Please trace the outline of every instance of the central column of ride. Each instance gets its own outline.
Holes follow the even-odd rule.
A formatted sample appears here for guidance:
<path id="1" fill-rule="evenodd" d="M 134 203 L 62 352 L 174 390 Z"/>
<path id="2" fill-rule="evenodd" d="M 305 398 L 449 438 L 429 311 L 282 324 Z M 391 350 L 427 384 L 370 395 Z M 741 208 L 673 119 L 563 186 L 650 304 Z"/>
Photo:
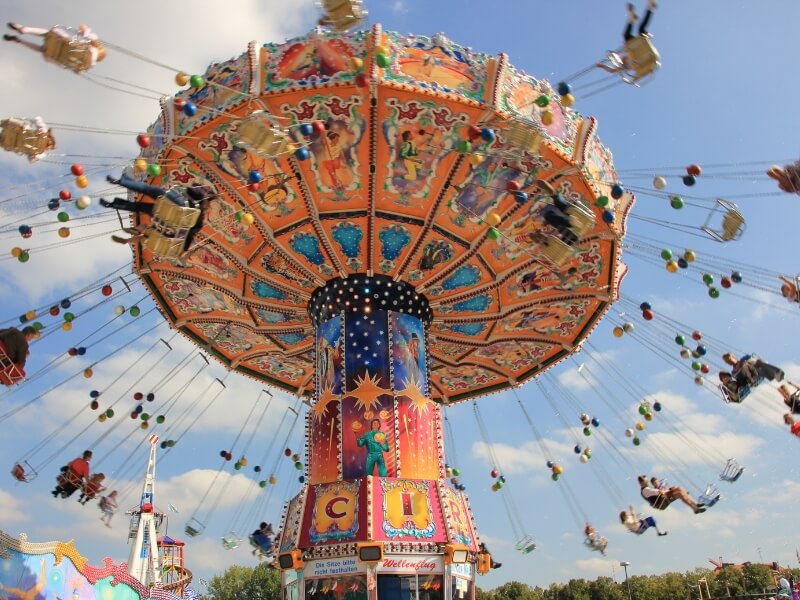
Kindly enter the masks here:
<path id="1" fill-rule="evenodd" d="M 412 286 L 385 276 L 359 274 L 330 281 L 313 293 L 308 309 L 316 331 L 316 389 L 307 424 L 307 487 L 288 503 L 278 550 L 287 597 L 297 596 L 315 600 L 341 588 L 354 598 L 395 597 L 399 590 L 426 590 L 428 600 L 471 597 L 474 579 L 476 538 L 465 494 L 446 483 L 440 406 L 430 398 L 425 336 L 433 314 L 426 298 Z"/>

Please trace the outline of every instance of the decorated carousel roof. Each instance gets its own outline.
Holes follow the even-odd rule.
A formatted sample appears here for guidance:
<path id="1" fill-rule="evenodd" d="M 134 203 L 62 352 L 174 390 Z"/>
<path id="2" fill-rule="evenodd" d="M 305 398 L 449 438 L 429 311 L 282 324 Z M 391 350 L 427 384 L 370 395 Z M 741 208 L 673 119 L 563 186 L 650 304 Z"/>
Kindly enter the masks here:
<path id="1" fill-rule="evenodd" d="M 189 257 L 169 260 L 140 247 L 136 249 L 136 268 L 169 321 L 219 360 L 242 373 L 296 394 L 313 395 L 315 337 L 308 306 L 315 290 L 333 279 L 371 273 L 407 283 L 427 298 L 432 314 L 428 338 L 431 391 L 435 399 L 452 403 L 517 385 L 553 365 L 577 348 L 615 298 L 624 267 L 619 261 L 626 216 L 634 198 L 608 199 L 615 176 L 611 154 L 596 138 L 596 122 L 561 104 L 549 83 L 516 70 L 505 57 L 476 53 L 442 36 L 404 36 L 375 27 L 370 31 L 340 34 L 317 32 L 279 44 L 251 45 L 243 55 L 208 67 L 202 87 L 184 89 L 162 103 L 162 114 L 148 132 L 152 141 L 140 156 L 162 168 L 158 176 L 145 175 L 149 182 L 161 186 L 211 185 L 218 195 L 210 205 Z M 540 238 L 550 230 L 542 221 L 537 179 L 547 180 L 567 199 L 593 212 L 596 221 L 564 264 L 556 267 L 542 260 Z M 285 152 L 270 156 L 238 142 L 243 126 L 258 117 L 291 137 Z M 541 144 L 525 146 L 509 142 L 515 124 L 538 135 Z M 496 134 L 475 138 L 475 125 Z M 529 192 L 526 203 L 510 189 Z"/>

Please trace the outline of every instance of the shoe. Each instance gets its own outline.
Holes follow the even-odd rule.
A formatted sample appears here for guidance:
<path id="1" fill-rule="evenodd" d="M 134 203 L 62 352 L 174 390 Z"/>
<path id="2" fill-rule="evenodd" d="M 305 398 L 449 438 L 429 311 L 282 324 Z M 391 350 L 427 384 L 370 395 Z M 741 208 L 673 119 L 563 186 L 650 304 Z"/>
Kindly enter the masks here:
<path id="1" fill-rule="evenodd" d="M 55 491 L 51 492 L 52 496 L 56 498 L 58 497 L 58 491 Z"/>
<path id="2" fill-rule="evenodd" d="M 654 11 L 656 10 L 658 5 L 657 0 L 648 0 L 648 6 L 649 10 Z"/>
<path id="3" fill-rule="evenodd" d="M 120 185 L 120 180 L 113 177 L 114 176 L 108 175 L 106 178 L 106 180 L 110 183 L 114 185 Z"/>
<path id="4" fill-rule="evenodd" d="M 657 536 L 664 536 L 668 535 L 668 532 L 664 531 L 665 532 L 658 532 Z"/>
<path id="5" fill-rule="evenodd" d="M 109 201 L 103 198 L 102 197 L 99 201 L 100 205 L 106 208 L 113 208 L 113 202 L 109 202 Z"/>
<path id="6" fill-rule="evenodd" d="M 112 235 L 111 238 L 114 242 L 121 244 L 127 244 L 129 241 L 129 239 L 120 237 L 121 236 Z"/>
<path id="7" fill-rule="evenodd" d="M 782 382 L 784 378 L 785 374 L 783 370 L 778 370 L 775 376 L 775 378 L 778 382 Z"/>
<path id="8" fill-rule="evenodd" d="M 123 231 L 132 235 L 137 235 L 141 233 L 138 229 L 134 228 L 125 227 L 121 229 L 123 230 Z"/>
<path id="9" fill-rule="evenodd" d="M 493 569 L 497 569 L 502 567 L 502 563 L 495 563 L 491 565 L 492 570 Z"/>
<path id="10" fill-rule="evenodd" d="M 2 38 L 6 41 L 12 42 L 10 41 L 18 42 L 19 38 L 17 36 L 9 34 L 4 34 Z"/>
<path id="11" fill-rule="evenodd" d="M 706 512 L 707 508 L 706 510 L 705 506 L 699 505 L 694 510 L 694 514 L 700 514 Z"/>
<path id="12" fill-rule="evenodd" d="M 22 30 L 23 26 L 17 23 L 12 22 L 8 22 L 7 25 L 10 29 L 14 30 L 22 34 Z"/>

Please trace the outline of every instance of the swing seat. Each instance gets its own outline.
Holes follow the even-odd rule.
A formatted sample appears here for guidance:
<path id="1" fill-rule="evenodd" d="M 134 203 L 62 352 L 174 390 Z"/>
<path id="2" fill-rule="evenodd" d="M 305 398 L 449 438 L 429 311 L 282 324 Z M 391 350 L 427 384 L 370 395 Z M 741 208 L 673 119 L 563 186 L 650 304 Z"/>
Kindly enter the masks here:
<path id="1" fill-rule="evenodd" d="M 543 135 L 532 121 L 528 121 L 516 120 L 507 124 L 504 129 L 504 137 L 506 144 L 512 147 L 534 155 L 539 154 L 540 147 L 543 140 Z"/>
<path id="2" fill-rule="evenodd" d="M 237 129 L 236 135 L 239 143 L 250 149 L 260 156 L 269 157 L 275 157 L 288 152 L 292 140 L 286 132 L 279 129 L 275 129 L 271 123 L 263 118 L 265 111 L 256 111 L 240 122 Z"/>
<path id="3" fill-rule="evenodd" d="M 25 378 L 25 370 L 9 358 L 5 344 L 0 341 L 0 384 L 2 384 L 9 387 L 21 381 Z"/>
<path id="4" fill-rule="evenodd" d="M 22 461 L 15 464 L 11 471 L 12 475 L 18 482 L 29 483 L 35 479 L 38 474 L 34 468 L 26 461 Z"/>
<path id="5" fill-rule="evenodd" d="M 176 258 L 183 252 L 186 239 L 191 228 L 195 226 L 201 215 L 201 209 L 178 206 L 163 195 L 157 199 L 154 205 L 152 219 L 147 238 L 143 243 L 143 248 L 150 250 L 156 256 L 167 258 Z"/>
<path id="6" fill-rule="evenodd" d="M 740 386 L 736 395 L 723 384 L 718 384 L 718 388 L 722 394 L 725 403 L 742 403 L 745 398 L 750 394 L 751 390 L 749 385 Z"/>
<path id="7" fill-rule="evenodd" d="M 696 500 L 698 504 L 702 504 L 708 508 L 712 507 L 721 499 L 721 495 L 715 486 L 709 485 L 706 489 L 704 493 L 698 496 Z"/>
<path id="8" fill-rule="evenodd" d="M 187 536 L 192 537 L 196 537 L 200 535 L 206 527 L 195 518 L 193 516 L 186 525 L 184 531 Z"/>
<path id="9" fill-rule="evenodd" d="M 746 227 L 746 221 L 735 204 L 722 199 L 717 199 L 717 204 L 711 212 L 706 222 L 701 229 L 715 240 L 721 242 L 725 242 L 737 240 L 743 235 Z M 718 208 L 723 212 L 723 217 L 720 229 L 715 229 L 709 225 Z"/>
<path id="10" fill-rule="evenodd" d="M 562 267 L 573 255 L 573 248 L 562 240 L 549 234 L 544 240 L 540 247 L 540 255 L 547 262 L 556 267 Z"/>
<path id="11" fill-rule="evenodd" d="M 68 498 L 78 489 L 82 488 L 83 484 L 83 480 L 67 469 L 60 474 L 57 478 L 58 486 L 63 490 L 60 495 L 63 498 Z"/>
<path id="12" fill-rule="evenodd" d="M 342 32 L 356 25 L 366 17 L 367 11 L 363 8 L 361 0 L 322 0 L 321 7 L 324 13 L 322 21 L 333 29 L 338 32 Z"/>
<path id="13" fill-rule="evenodd" d="M 570 221 L 570 228 L 578 238 L 583 238 L 594 228 L 596 221 L 594 214 L 586 208 L 577 204 L 573 204 L 565 211 Z"/>
<path id="14" fill-rule="evenodd" d="M 516 545 L 516 549 L 523 554 L 527 554 L 531 552 L 536 549 L 536 545 L 531 536 L 527 535 L 518 541 Z"/>
<path id="15" fill-rule="evenodd" d="M 584 543 L 591 551 L 597 551 L 604 555 L 608 544 L 608 539 L 605 537 L 600 537 L 594 536 L 585 538 Z"/>
<path id="16" fill-rule="evenodd" d="M 732 483 L 736 482 L 741 476 L 744 470 L 744 467 L 740 466 L 735 459 L 729 459 L 720 475 L 720 480 Z"/>
<path id="17" fill-rule="evenodd" d="M 238 548 L 240 544 L 240 540 L 232 531 L 228 536 L 224 536 L 221 538 L 223 547 L 228 550 L 232 550 Z"/>
<path id="18" fill-rule="evenodd" d="M 626 80 L 627 83 L 635 83 L 659 69 L 661 65 L 659 52 L 654 45 L 650 35 L 638 35 L 625 42 L 624 49 L 625 54 L 628 58 L 629 64 L 629 68 L 623 77 L 628 77 L 630 81 Z"/>
<path id="19" fill-rule="evenodd" d="M 52 29 L 44 37 L 43 53 L 46 59 L 56 63 L 78 74 L 91 68 L 92 64 L 91 43 L 87 40 L 82 40 L 76 37 L 69 37 Z"/>
<path id="20" fill-rule="evenodd" d="M 274 546 L 269 549 L 263 547 L 257 543 L 253 535 L 249 535 L 248 538 L 250 544 L 257 552 L 260 557 L 268 557 L 273 555 Z"/>
<path id="21" fill-rule="evenodd" d="M 0 134 L 0 146 L 5 150 L 30 157 L 34 157 L 48 150 L 48 142 L 50 138 L 50 133 L 41 131 L 25 120 L 16 118 L 10 118 L 0 121 L 0 126 L 3 130 Z"/>

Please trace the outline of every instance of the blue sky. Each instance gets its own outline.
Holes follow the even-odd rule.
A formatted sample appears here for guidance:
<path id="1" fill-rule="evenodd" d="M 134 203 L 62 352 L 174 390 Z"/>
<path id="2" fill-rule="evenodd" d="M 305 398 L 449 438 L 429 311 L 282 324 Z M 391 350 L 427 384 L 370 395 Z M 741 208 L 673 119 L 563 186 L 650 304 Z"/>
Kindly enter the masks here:
<path id="1" fill-rule="evenodd" d="M 800 86 L 792 58 L 800 49 L 794 26 L 800 16 L 800 5 L 787 0 L 758 3 L 711 0 L 701 3 L 663 1 L 651 24 L 664 66 L 654 79 L 639 89 L 621 85 L 587 99 L 577 94 L 576 110 L 599 119 L 599 137 L 612 149 L 623 183 L 641 188 L 628 228 L 633 249 L 623 258 L 631 269 L 621 288 L 622 299 L 591 337 L 591 346 L 544 378 L 558 408 L 558 416 L 535 383 L 518 392 L 551 454 L 567 469 L 564 482 L 550 482 L 542 451 L 512 393 L 485 397 L 479 405 L 517 510 L 512 515 L 540 546 L 525 556 L 514 552 L 515 536 L 499 495 L 491 492 L 490 462 L 469 403 L 448 409 L 458 461 L 481 534 L 504 566 L 479 582 L 488 589 L 510 579 L 540 584 L 610 573 L 619 560 L 629 560 L 634 574 L 694 568 L 711 558 L 790 561 L 794 558 L 793 503 L 800 490 L 794 458 L 798 443 L 781 424 L 779 394 L 763 386 L 741 406 L 726 406 L 709 391 L 724 348 L 757 352 L 800 380 L 800 365 L 794 352 L 800 322 L 796 309 L 774 294 L 778 280 L 757 270 L 795 274 L 796 196 L 773 194 L 778 188 L 762 174 L 768 160 L 783 163 L 798 157 L 798 121 L 794 107 Z M 188 415 L 165 432 L 172 436 L 197 417 L 192 429 L 159 464 L 157 493 L 162 507 L 172 503 L 171 531 L 178 533 L 193 514 L 209 526 L 189 547 L 189 563 L 201 578 L 232 563 L 253 563 L 248 550 L 224 551 L 218 539 L 232 529 L 244 535 L 262 518 L 277 522 L 283 502 L 298 486 L 292 464 L 278 455 L 288 434 L 292 450 L 302 448 L 299 428 L 278 427 L 292 399 L 278 394 L 257 431 L 255 418 L 247 419 L 262 386 L 231 374 L 216 404 L 202 413 L 226 372 L 215 363 L 195 375 L 204 363 L 178 338 L 165 356 L 156 336 L 171 337 L 142 288 L 127 274 L 132 291 L 124 294 L 118 280 L 111 301 L 78 318 L 72 333 L 48 326 L 48 335 L 34 346 L 29 372 L 47 367 L 44 374 L 14 393 L 0 392 L 0 414 L 27 405 L 1 421 L 0 451 L 9 465 L 46 437 L 48 444 L 32 456 L 33 464 L 45 463 L 41 476 L 30 485 L 17 485 L 7 475 L 0 484 L 0 527 L 11 532 L 27 531 L 31 540 L 73 539 L 95 564 L 104 556 L 126 559 L 124 516 L 117 514 L 113 530 L 101 526 L 98 509 L 52 499 L 48 492 L 59 467 L 95 441 L 95 459 L 129 494 L 123 505 L 134 504 L 145 457 L 125 422 L 104 439 L 97 424 L 73 439 L 87 423 L 88 391 L 114 385 L 122 417 L 132 404 L 126 389 L 146 391 L 188 357 L 189 365 L 159 390 L 159 400 L 175 397 L 175 415 Z M 468 2 L 404 0 L 368 3 L 371 21 L 400 32 L 437 33 L 486 53 L 506 52 L 517 67 L 553 82 L 591 65 L 619 43 L 625 19 L 624 2 Z M 218 2 L 166 3 L 141 0 L 131 12 L 96 0 L 68 6 L 54 0 L 31 3 L 15 0 L 4 3 L 3 19 L 34 25 L 89 23 L 105 40 L 189 72 L 202 72 L 209 62 L 241 54 L 249 40 L 277 41 L 309 31 L 317 15 L 310 2 Z M 50 122 L 103 130 L 141 131 L 157 116 L 157 101 L 119 92 L 59 70 L 22 47 L 0 45 L 0 75 L 4 82 L 0 116 L 43 116 Z M 125 266 L 130 253 L 104 235 L 115 226 L 94 203 L 68 243 L 33 254 L 28 264 L 0 258 L 2 321 L 9 324 L 29 308 L 48 305 Z M 43 204 L 67 182 L 65 165 L 28 162 L 8 154 L 1 156 L 0 257 L 22 242 L 14 230 L 23 221 L 39 223 L 30 247 L 55 245 L 59 239 Z M 618 525 L 619 497 L 639 506 L 635 473 L 658 473 L 698 494 L 729 456 L 737 456 L 748 470 L 736 485 L 720 484 L 724 501 L 697 518 L 679 505 L 657 515 L 669 537 L 633 536 Z M 700 231 L 663 227 L 664 222 L 700 227 L 711 205 L 701 200 L 679 212 L 648 190 L 654 174 L 670 175 L 668 192 L 688 193 L 676 174 L 687 164 L 709 165 L 690 194 L 707 199 L 752 195 L 736 199 L 748 223 L 742 240 L 724 246 L 695 235 Z M 90 194 L 103 194 L 103 180 L 137 152 L 134 136 L 58 131 L 60 147 L 92 164 Z M 229 447 L 247 420 L 238 447 L 252 438 L 249 455 L 280 467 L 279 481 L 262 511 L 240 501 L 253 489 L 243 475 L 223 474 L 204 502 L 200 502 L 220 464 L 219 450 Z M 714 257 L 716 278 L 740 264 L 757 267 L 753 279 L 711 300 L 697 271 L 669 276 L 656 251 L 641 249 L 647 243 L 679 252 L 692 247 L 701 261 Z M 175 89 L 169 71 L 112 52 L 97 74 L 167 93 Z M 688 362 L 677 359 L 676 329 L 687 335 L 697 328 L 707 336 L 712 373 L 703 389 L 694 384 Z M 636 395 L 645 392 L 658 397 L 666 408 L 648 425 L 643 446 L 634 449 L 622 432 L 637 420 Z M 601 420 L 589 465 L 580 465 L 571 449 L 580 433 L 577 405 Z M 580 542 L 584 513 L 610 541 L 608 558 L 588 552 Z M 100 329 L 114 317 L 113 306 L 140 304 L 143 315 L 119 333 L 100 339 L 132 318 L 127 315 Z M 120 349 L 86 381 L 80 372 L 114 349 Z M 645 324 L 635 307 L 644 300 L 652 303 L 657 319 Z M 636 326 L 634 335 L 613 338 L 611 327 L 627 320 Z M 565 482 L 578 501 L 577 520 L 558 486 Z M 74 305 L 78 314 L 101 301 L 99 291 Z M 85 356 L 65 359 L 64 350 L 81 344 L 90 348 Z M 581 362 L 601 382 L 589 386 L 576 368 Z M 578 401 L 566 400 L 552 382 L 569 389 Z M 195 376 L 190 388 L 181 395 L 180 383 Z M 279 446 L 266 454 L 273 436 Z"/>

